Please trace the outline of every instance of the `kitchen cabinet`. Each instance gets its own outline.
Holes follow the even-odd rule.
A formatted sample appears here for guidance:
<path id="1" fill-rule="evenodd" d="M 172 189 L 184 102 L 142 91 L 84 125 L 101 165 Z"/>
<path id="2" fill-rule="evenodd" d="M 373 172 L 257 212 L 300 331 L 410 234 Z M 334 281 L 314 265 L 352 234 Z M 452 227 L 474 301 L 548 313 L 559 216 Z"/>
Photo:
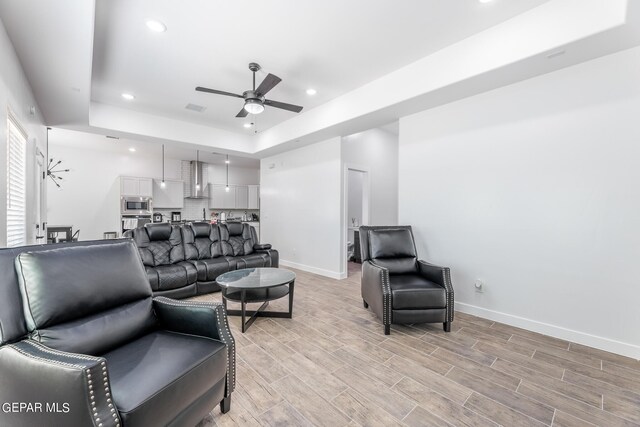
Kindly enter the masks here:
<path id="1" fill-rule="evenodd" d="M 250 209 L 259 209 L 259 185 L 249 185 L 248 188 L 248 204 L 247 208 Z"/>
<path id="2" fill-rule="evenodd" d="M 225 185 L 214 184 L 209 186 L 209 209 L 223 209 L 224 200 L 225 192 Z"/>
<path id="3" fill-rule="evenodd" d="M 222 184 L 209 185 L 210 192 L 209 197 L 209 209 L 259 209 L 259 185 L 230 185 L 228 193 L 225 189 L 226 185 Z"/>
<path id="4" fill-rule="evenodd" d="M 226 191 L 226 186 L 223 184 L 215 184 L 209 186 L 210 190 L 209 207 L 211 209 L 235 209 L 237 204 L 236 197 L 237 193 L 236 186 L 229 186 L 229 191 Z"/>
<path id="5" fill-rule="evenodd" d="M 246 186 L 236 186 L 236 193 L 235 208 L 238 209 L 248 209 L 248 187 Z"/>
<path id="6" fill-rule="evenodd" d="M 182 209 L 184 206 L 184 185 L 183 181 L 173 180 L 165 180 L 165 188 L 161 186 L 161 180 L 155 179 L 153 182 L 153 207 L 156 209 Z"/>
<path id="7" fill-rule="evenodd" d="M 153 197 L 153 187 L 151 178 L 131 177 L 126 177 L 122 176 L 120 178 L 121 196 L 130 196 L 149 197 Z"/>
<path id="8" fill-rule="evenodd" d="M 229 186 L 229 191 L 227 191 L 223 188 L 225 192 L 224 195 L 223 202 L 223 206 L 221 206 L 225 209 L 235 209 L 236 207 L 236 198 L 237 188 L 234 186 Z"/>

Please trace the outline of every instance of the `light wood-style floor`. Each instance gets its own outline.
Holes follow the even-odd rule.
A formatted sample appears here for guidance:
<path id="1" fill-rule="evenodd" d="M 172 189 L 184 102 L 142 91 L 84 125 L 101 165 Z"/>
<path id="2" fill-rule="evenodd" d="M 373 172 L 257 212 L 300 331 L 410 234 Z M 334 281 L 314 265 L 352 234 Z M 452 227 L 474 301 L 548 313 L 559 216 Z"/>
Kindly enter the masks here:
<path id="1" fill-rule="evenodd" d="M 260 425 L 385 426 L 403 425 L 452 426 L 640 426 L 640 361 L 627 358 L 458 312 L 451 333 L 444 333 L 441 324 L 405 326 L 392 326 L 391 336 L 385 336 L 381 324 L 372 312 L 363 308 L 361 299 L 359 265 L 353 265 L 354 273 L 346 280 L 338 281 L 296 270 L 294 319 L 258 319 L 245 334 L 240 333 L 238 317 L 229 316 L 237 346 L 237 385 L 232 397 L 232 410 L 223 416 L 217 406 L 201 425 L 206 426 Z M 197 300 L 220 301 L 220 293 L 197 297 Z M 270 308 L 285 308 L 286 298 L 271 304 Z"/>

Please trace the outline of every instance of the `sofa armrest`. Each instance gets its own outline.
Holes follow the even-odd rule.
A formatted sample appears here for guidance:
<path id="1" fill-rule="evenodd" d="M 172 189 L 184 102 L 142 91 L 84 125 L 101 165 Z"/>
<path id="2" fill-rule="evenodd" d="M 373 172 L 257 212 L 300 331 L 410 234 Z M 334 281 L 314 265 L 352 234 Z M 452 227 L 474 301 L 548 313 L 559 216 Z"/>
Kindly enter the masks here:
<path id="1" fill-rule="evenodd" d="M 227 380 L 225 398 L 235 389 L 235 342 L 229 327 L 226 310 L 222 304 L 217 303 L 197 302 L 177 300 L 164 297 L 155 297 L 153 300 L 154 310 L 162 328 L 170 331 L 200 336 L 218 340 L 226 344 L 228 356 L 227 371 Z"/>
<path id="2" fill-rule="evenodd" d="M 428 280 L 437 284 L 445 288 L 447 304 L 447 319 L 449 322 L 453 321 L 454 309 L 454 291 L 451 280 L 450 273 L 450 269 L 447 267 L 442 267 L 434 265 L 420 259 L 418 262 L 419 273 Z"/>
<path id="3" fill-rule="evenodd" d="M 268 250 L 272 248 L 272 245 L 270 244 L 254 244 L 253 249 L 257 251 L 260 250 Z"/>
<path id="4" fill-rule="evenodd" d="M 361 291 L 363 299 L 370 305 L 372 309 L 382 320 L 385 326 L 391 324 L 392 317 L 391 290 L 388 269 L 377 265 L 369 261 L 363 261 L 362 268 Z"/>
<path id="5" fill-rule="evenodd" d="M 0 376 L 2 383 L 0 390 L 0 402 L 4 405 L 0 409 L 0 425 L 22 426 L 41 425 L 85 425 L 109 427 L 117 427 L 121 425 L 119 414 L 112 400 L 106 360 L 102 358 L 55 350 L 29 339 L 0 347 Z"/>

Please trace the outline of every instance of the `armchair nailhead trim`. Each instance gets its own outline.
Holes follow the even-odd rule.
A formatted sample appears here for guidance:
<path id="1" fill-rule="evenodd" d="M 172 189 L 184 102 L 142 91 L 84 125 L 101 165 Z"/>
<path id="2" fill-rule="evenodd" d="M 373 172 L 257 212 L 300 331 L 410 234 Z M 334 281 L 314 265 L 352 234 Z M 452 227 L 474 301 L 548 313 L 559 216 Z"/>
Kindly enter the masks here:
<path id="1" fill-rule="evenodd" d="M 389 274 L 388 269 L 380 266 L 370 261 L 368 261 L 373 267 L 378 268 L 382 285 L 383 299 L 383 325 L 387 326 L 391 324 L 392 315 L 391 292 Z"/>
<path id="2" fill-rule="evenodd" d="M 89 393 L 89 400 L 91 412 L 96 424 L 100 426 L 104 425 L 101 421 L 96 400 L 102 400 L 102 396 L 98 394 L 93 386 L 92 369 L 94 374 L 96 369 L 102 368 L 103 383 L 106 397 L 110 396 L 108 381 L 108 376 L 106 362 L 103 358 L 80 354 L 61 351 L 49 348 L 36 341 L 30 340 L 20 341 L 44 353 L 69 359 L 84 360 L 90 362 L 94 362 L 91 367 L 86 364 L 64 362 L 57 360 L 44 358 L 26 352 L 15 345 L 11 344 L 9 346 L 23 355 L 40 361 L 81 370 L 85 374 L 84 377 Z M 111 411 L 115 419 L 116 426 L 119 426 L 119 418 L 112 404 L 110 404 Z"/>

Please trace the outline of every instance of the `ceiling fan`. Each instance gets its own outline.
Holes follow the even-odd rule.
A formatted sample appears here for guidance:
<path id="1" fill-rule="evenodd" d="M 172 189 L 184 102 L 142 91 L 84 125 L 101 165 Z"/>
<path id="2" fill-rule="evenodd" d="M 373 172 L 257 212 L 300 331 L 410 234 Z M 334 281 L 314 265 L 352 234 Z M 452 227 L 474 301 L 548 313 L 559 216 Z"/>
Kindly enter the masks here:
<path id="1" fill-rule="evenodd" d="M 259 114 L 263 112 L 266 106 L 282 109 L 299 113 L 304 107 L 291 104 L 265 99 L 265 95 L 279 83 L 282 82 L 280 78 L 270 73 L 265 78 L 260 85 L 256 88 L 256 72 L 261 69 L 260 65 L 252 62 L 249 67 L 253 74 L 253 89 L 245 91 L 242 95 L 232 93 L 203 87 L 196 87 L 196 91 L 204 92 L 235 97 L 244 99 L 245 103 L 243 109 L 235 117 L 245 117 L 249 114 Z"/>

